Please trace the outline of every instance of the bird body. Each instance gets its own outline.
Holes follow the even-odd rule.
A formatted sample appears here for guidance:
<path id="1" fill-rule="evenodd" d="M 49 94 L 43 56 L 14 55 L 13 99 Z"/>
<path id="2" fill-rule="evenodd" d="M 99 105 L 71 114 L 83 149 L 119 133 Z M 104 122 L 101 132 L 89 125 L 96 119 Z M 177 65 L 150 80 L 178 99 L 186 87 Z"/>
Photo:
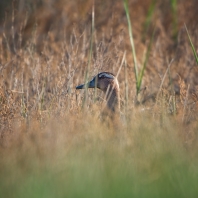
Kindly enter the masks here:
<path id="1" fill-rule="evenodd" d="M 119 84 L 117 79 L 112 73 L 106 72 L 102 72 L 94 76 L 92 80 L 85 84 L 78 85 L 76 88 L 77 89 L 84 89 L 87 85 L 87 88 L 97 88 L 101 90 L 105 93 L 105 97 L 107 101 L 107 105 L 108 109 L 114 112 L 120 109 L 120 93 Z"/>

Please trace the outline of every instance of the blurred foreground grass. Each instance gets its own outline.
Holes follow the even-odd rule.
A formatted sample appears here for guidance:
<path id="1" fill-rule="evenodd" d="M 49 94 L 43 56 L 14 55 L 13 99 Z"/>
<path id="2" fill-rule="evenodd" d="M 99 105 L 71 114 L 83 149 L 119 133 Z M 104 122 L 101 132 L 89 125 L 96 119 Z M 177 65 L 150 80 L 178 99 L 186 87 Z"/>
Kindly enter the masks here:
<path id="1" fill-rule="evenodd" d="M 175 119 L 165 118 L 163 127 L 161 127 L 156 119 L 150 118 L 143 112 L 135 114 L 129 123 L 124 125 L 121 123 L 115 130 L 114 126 L 110 127 L 98 120 L 87 115 L 84 115 L 85 119 L 79 115 L 75 122 L 75 126 L 71 117 L 66 117 L 61 121 L 51 121 L 46 127 L 41 129 L 38 123 L 30 124 L 28 128 L 16 128 L 14 138 L 10 139 L 8 145 L 1 149 L 0 174 L 0 197 L 98 197 L 197 197 L 198 191 L 197 187 L 198 175 L 197 145 L 193 144 L 189 147 L 187 142 L 184 141 L 182 127 L 176 125 Z"/>

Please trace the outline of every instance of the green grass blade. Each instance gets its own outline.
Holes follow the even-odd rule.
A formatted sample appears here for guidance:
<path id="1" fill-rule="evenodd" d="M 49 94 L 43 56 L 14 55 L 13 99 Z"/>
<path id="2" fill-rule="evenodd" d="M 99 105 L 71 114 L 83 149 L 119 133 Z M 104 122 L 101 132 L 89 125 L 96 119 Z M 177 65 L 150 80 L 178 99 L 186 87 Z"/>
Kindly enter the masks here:
<path id="1" fill-rule="evenodd" d="M 150 53 L 153 40 L 155 31 L 155 28 L 154 30 L 148 46 L 144 62 L 143 67 L 141 70 L 140 75 L 138 77 L 138 84 L 137 89 L 138 87 L 138 94 L 139 92 L 141 87 L 142 81 L 144 74 L 145 69 L 149 58 Z"/>
<path id="2" fill-rule="evenodd" d="M 90 48 L 88 60 L 88 64 L 85 75 L 85 84 L 89 83 L 88 82 L 88 80 L 89 76 L 88 76 L 90 69 L 92 59 L 93 49 L 93 41 L 95 25 L 94 26 L 95 16 L 94 7 L 94 3 L 93 1 L 92 10 L 92 19 L 91 34 Z M 85 86 L 85 96 L 84 98 L 82 107 L 84 108 L 85 103 L 86 104 L 88 92 L 88 88 L 89 87 Z"/>
<path id="3" fill-rule="evenodd" d="M 177 6 L 177 0 L 172 0 L 170 1 L 171 5 L 173 20 L 173 36 L 175 40 L 177 38 L 178 30 L 178 21 Z"/>
<path id="4" fill-rule="evenodd" d="M 197 64 L 198 64 L 198 56 L 195 49 L 190 36 L 188 30 L 186 26 L 186 25 L 185 23 L 185 27 L 188 37 L 191 47 L 192 50 Z"/>
<path id="5" fill-rule="evenodd" d="M 145 36 L 151 23 L 152 18 L 155 10 L 156 4 L 156 0 L 152 0 L 152 1 L 149 7 L 148 12 L 146 16 L 146 20 L 145 21 L 144 26 L 143 41 L 145 38 Z"/>
<path id="6" fill-rule="evenodd" d="M 138 70 L 136 58 L 135 48 L 133 38 L 132 31 L 132 27 L 130 19 L 129 11 L 128 6 L 128 0 L 124 0 L 124 6 L 127 18 L 128 26 L 130 41 L 132 49 L 132 52 L 134 64 L 135 75 L 136 81 L 136 90 L 137 90 L 138 74 Z"/>

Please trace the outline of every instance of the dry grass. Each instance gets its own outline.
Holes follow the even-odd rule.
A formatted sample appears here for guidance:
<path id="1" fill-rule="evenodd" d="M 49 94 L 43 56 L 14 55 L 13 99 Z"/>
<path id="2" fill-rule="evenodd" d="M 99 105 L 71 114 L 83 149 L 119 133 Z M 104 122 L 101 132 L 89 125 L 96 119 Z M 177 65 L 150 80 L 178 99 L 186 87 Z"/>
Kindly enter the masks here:
<path id="1" fill-rule="evenodd" d="M 100 71 L 108 71 L 116 74 L 120 68 L 122 59 L 126 50 L 126 57 L 118 78 L 120 83 L 122 103 L 121 109 L 123 118 L 113 121 L 107 118 L 102 118 L 101 111 L 103 103 L 103 96 L 100 91 L 89 90 L 85 108 L 81 108 L 85 96 L 84 91 L 76 91 L 74 86 L 84 82 L 89 60 L 92 16 L 92 1 L 46 1 L 42 0 L 41 5 L 27 1 L 16 1 L 3 20 L 0 27 L 0 154 L 0 196 L 5 197 L 129 197 L 193 197 L 197 197 L 197 153 L 198 146 L 197 137 L 197 117 L 198 113 L 197 100 L 198 71 L 184 26 L 185 22 L 196 50 L 197 30 L 196 14 L 197 10 L 196 1 L 178 1 L 177 9 L 178 19 L 178 33 L 176 41 L 169 1 L 157 1 L 151 24 L 145 33 L 144 25 L 151 0 L 130 1 L 129 5 L 138 65 L 141 66 L 154 26 L 156 30 L 150 55 L 143 79 L 141 95 L 136 99 L 135 78 L 125 13 L 122 1 L 95 1 L 95 30 L 93 36 L 93 48 L 89 74 L 89 78 Z"/>

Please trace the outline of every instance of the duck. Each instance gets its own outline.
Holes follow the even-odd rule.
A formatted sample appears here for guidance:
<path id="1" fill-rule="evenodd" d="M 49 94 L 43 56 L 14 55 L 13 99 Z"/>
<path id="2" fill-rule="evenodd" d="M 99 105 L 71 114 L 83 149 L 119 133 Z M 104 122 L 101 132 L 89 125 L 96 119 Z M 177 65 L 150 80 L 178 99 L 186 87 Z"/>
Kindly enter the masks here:
<path id="1" fill-rule="evenodd" d="M 114 113 L 120 111 L 120 92 L 119 83 L 117 78 L 113 73 L 107 72 L 103 72 L 99 73 L 92 78 L 92 80 L 87 83 L 76 86 L 77 91 L 79 89 L 92 88 L 97 88 L 104 92 L 105 94 L 105 98 L 107 102 L 107 108 L 109 111 Z"/>

